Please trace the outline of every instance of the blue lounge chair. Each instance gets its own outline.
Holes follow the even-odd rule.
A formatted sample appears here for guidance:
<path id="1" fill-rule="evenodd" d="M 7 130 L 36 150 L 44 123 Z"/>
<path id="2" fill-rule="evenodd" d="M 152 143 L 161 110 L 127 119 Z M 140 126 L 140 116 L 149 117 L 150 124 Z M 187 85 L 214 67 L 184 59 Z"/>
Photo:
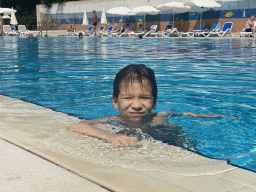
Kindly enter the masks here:
<path id="1" fill-rule="evenodd" d="M 198 35 L 200 33 L 205 31 L 206 29 L 206 24 L 204 23 L 200 23 L 202 24 L 199 24 L 196 30 L 192 30 L 188 32 L 179 32 L 179 35 L 180 37 L 185 36 L 193 37 Z"/>
<path id="2" fill-rule="evenodd" d="M 193 30 L 192 36 L 195 37 L 203 36 L 204 33 L 210 30 L 206 29 L 206 24 L 204 23 L 200 23 L 202 24 L 199 24 L 197 29 L 195 30 Z"/>
<path id="3" fill-rule="evenodd" d="M 112 31 L 113 33 L 114 26 L 110 26 L 106 32 L 102 33 L 102 36 L 111 36 Z"/>
<path id="4" fill-rule="evenodd" d="M 214 22 L 210 30 L 211 31 L 207 31 L 203 33 L 203 35 L 208 37 L 209 36 L 213 33 L 220 30 L 221 26 L 222 25 L 218 22 L 215 23 Z"/>
<path id="5" fill-rule="evenodd" d="M 231 32 L 233 24 L 232 22 L 225 22 L 223 26 L 222 30 L 217 30 L 213 32 L 211 32 L 211 36 L 213 35 L 217 35 L 221 37 L 225 36 L 227 34 L 231 34 L 231 36 L 233 36 Z"/>
<path id="6" fill-rule="evenodd" d="M 199 31 L 195 33 L 195 36 L 202 36 L 207 37 L 205 36 L 209 37 L 207 36 L 211 35 L 212 32 L 216 32 L 216 31 L 220 30 L 221 26 L 221 24 L 217 22 L 213 24 L 210 30 L 206 29 L 202 31 Z"/>
<path id="7" fill-rule="evenodd" d="M 174 29 L 176 30 L 167 31 L 165 34 L 166 37 L 175 36 L 179 36 L 179 34 L 178 30 Z M 166 30 L 168 30 L 167 28 Z M 172 29 L 172 28 L 171 27 L 171 29 Z M 169 28 L 169 30 L 170 30 L 170 29 Z"/>
<path id="8" fill-rule="evenodd" d="M 88 29 L 83 31 L 83 35 L 87 36 L 94 35 L 94 34 L 93 30 L 92 32 L 93 26 L 89 26 Z"/>
<path id="9" fill-rule="evenodd" d="M 147 29 L 146 25 L 143 25 L 142 29 L 143 27 L 143 29 L 139 31 L 138 30 L 135 34 L 135 36 L 144 35 L 148 32 Z"/>
<path id="10" fill-rule="evenodd" d="M 165 36 L 167 31 L 171 30 L 173 27 L 173 25 L 171 24 L 167 24 L 165 29 L 164 32 L 160 32 L 157 34 L 161 34 L 158 36 Z"/>
<path id="11" fill-rule="evenodd" d="M 81 33 L 85 36 L 93 35 L 95 33 L 93 32 L 92 31 L 93 27 L 91 25 L 90 28 L 89 26 L 87 30 L 86 30 L 75 32 L 75 35 L 79 35 L 79 33 Z"/>
<path id="12" fill-rule="evenodd" d="M 159 37 L 164 36 L 165 36 L 169 29 L 170 30 L 171 30 L 173 26 L 172 24 L 167 24 L 165 30 L 164 31 L 160 31 L 154 34 L 153 32 L 152 34 Z"/>
<path id="13" fill-rule="evenodd" d="M 149 31 L 142 37 L 153 36 L 155 35 L 153 34 L 156 34 L 157 25 L 151 25 Z"/>

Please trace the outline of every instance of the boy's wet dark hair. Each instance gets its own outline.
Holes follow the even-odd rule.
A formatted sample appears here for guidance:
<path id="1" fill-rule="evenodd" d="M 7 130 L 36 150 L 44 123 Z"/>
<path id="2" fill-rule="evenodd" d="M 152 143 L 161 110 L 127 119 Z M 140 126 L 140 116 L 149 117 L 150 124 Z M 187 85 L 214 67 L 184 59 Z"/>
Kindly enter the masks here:
<path id="1" fill-rule="evenodd" d="M 143 80 L 147 80 L 151 89 L 154 101 L 154 103 L 156 103 L 157 97 L 157 86 L 154 71 L 150 68 L 142 64 L 137 64 L 139 65 L 129 65 L 120 70 L 116 75 L 113 85 L 113 96 L 116 98 L 118 98 L 120 91 L 120 87 L 123 81 L 126 86 L 130 83 L 136 82 L 140 82 L 142 86 L 143 84 Z"/>

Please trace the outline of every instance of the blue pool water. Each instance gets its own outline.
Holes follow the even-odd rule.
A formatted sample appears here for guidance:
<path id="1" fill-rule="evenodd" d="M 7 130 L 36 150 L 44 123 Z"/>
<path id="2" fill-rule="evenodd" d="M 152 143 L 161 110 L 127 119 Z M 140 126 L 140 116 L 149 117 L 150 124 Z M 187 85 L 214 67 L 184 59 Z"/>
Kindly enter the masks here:
<path id="1" fill-rule="evenodd" d="M 124 38 L 85 38 L 81 40 L 66 37 L 52 38 L 35 38 L 31 40 L 19 37 L 1 37 L 0 42 L 0 94 L 6 95 L 49 107 L 55 110 L 71 114 L 81 118 L 92 119 L 119 114 L 113 108 L 111 99 L 113 78 L 118 71 L 126 65 L 142 63 L 152 68 L 155 72 L 157 80 L 159 95 L 156 111 L 161 111 L 166 109 L 182 113 L 187 111 L 204 114 L 219 114 L 243 118 L 241 122 L 232 118 L 205 119 L 189 117 L 180 117 L 170 118 L 168 122 L 178 124 L 195 143 L 199 152 L 208 157 L 220 159 L 228 159 L 232 164 L 256 171 L 256 55 L 256 44 L 255 39 L 232 39 L 224 38 L 220 39 L 214 38 L 208 39 L 196 38 L 187 39 L 183 38 L 179 39 L 154 38 L 150 39 Z"/>

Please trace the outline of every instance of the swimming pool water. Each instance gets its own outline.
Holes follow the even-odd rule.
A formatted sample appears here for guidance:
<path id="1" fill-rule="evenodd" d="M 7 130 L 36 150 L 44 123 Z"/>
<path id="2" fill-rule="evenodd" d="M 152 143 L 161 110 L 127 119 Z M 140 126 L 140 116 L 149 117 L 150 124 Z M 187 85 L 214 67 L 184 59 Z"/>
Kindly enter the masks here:
<path id="1" fill-rule="evenodd" d="M 99 118 L 119 114 L 113 108 L 111 99 L 112 91 L 112 85 L 115 75 L 120 69 L 129 64 L 144 64 L 150 67 L 155 71 L 158 87 L 158 94 L 157 111 L 161 111 L 166 109 L 182 113 L 187 111 L 204 114 L 219 114 L 243 118 L 241 122 L 235 119 L 227 118 L 207 119 L 188 117 L 180 117 L 170 118 L 168 122 L 178 124 L 189 137 L 194 140 L 200 153 L 211 158 L 228 159 L 232 164 L 256 171 L 256 83 L 256 44 L 255 39 L 244 39 L 214 38 L 208 39 L 196 38 L 182 39 L 162 38 L 143 39 L 131 38 L 85 38 L 81 40 L 69 37 L 49 38 L 35 38 L 31 40 L 19 37 L 1 37 L 0 42 L 0 94 L 22 99 L 82 118 L 91 119 Z"/>

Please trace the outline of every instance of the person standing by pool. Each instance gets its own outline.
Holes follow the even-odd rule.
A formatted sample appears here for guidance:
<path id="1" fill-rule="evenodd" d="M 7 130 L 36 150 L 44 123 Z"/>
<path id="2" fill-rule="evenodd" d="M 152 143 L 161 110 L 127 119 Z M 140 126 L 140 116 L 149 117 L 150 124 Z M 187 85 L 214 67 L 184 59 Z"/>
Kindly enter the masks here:
<path id="1" fill-rule="evenodd" d="M 137 139 L 136 135 L 130 137 L 122 134 L 109 132 L 95 127 L 93 125 L 98 123 L 117 122 L 134 130 L 134 128 L 140 128 L 144 132 L 149 134 L 153 131 L 150 129 L 156 129 L 158 130 L 155 137 L 156 139 L 163 137 L 159 133 L 164 132 L 161 130 L 167 130 L 166 126 L 170 127 L 168 121 L 168 116 L 188 116 L 206 118 L 218 118 L 222 115 L 203 115 L 190 112 L 182 113 L 175 113 L 167 110 L 165 111 L 154 113 L 151 111 L 156 109 L 157 93 L 157 86 L 154 73 L 152 69 L 142 64 L 138 65 L 129 65 L 120 70 L 117 74 L 114 81 L 112 99 L 115 110 L 119 110 L 120 114 L 119 116 L 112 116 L 101 119 L 93 120 L 88 120 L 73 124 L 68 129 L 68 130 L 107 140 L 115 143 L 116 145 L 131 146 L 137 144 Z M 159 127 L 164 127 L 163 129 L 159 129 Z"/>
<path id="2" fill-rule="evenodd" d="M 92 23 L 91 21 L 91 23 L 93 26 L 93 32 L 95 33 L 94 36 L 98 35 L 96 34 L 97 20 L 97 15 L 95 10 L 94 9 L 92 13 L 93 13 Z"/>
<path id="3" fill-rule="evenodd" d="M 2 15 L 0 15 L 0 35 L 2 35 L 3 27 L 4 21 Z"/>
<path id="4" fill-rule="evenodd" d="M 255 29 L 254 23 L 255 17 L 253 14 L 250 19 L 246 22 L 245 29 L 246 32 L 252 32 L 253 34 L 254 37 Z"/>

